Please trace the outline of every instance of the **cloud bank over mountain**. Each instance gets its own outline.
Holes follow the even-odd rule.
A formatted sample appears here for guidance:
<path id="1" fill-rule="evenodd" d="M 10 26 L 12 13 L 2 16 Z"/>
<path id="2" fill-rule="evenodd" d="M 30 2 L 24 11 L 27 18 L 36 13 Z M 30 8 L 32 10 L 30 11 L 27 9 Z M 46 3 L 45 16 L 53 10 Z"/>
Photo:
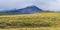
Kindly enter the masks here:
<path id="1" fill-rule="evenodd" d="M 17 9 L 26 7 L 27 6 L 35 5 L 40 8 L 44 10 L 51 10 L 60 11 L 60 0 L 0 0 L 0 11 L 5 10 L 17 8 Z"/>

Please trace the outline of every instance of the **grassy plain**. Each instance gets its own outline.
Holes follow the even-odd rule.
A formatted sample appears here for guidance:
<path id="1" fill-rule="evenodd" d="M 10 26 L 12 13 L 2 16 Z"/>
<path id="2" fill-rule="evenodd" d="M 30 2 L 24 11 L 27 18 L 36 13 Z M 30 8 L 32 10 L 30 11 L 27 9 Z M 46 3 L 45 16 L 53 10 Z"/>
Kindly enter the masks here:
<path id="1" fill-rule="evenodd" d="M 43 12 L 41 13 L 29 14 L 24 14 L 12 15 L 1 15 L 0 18 L 0 28 L 3 28 L 0 30 L 5 30 L 6 27 L 6 30 L 60 30 L 60 13 L 56 12 Z"/>

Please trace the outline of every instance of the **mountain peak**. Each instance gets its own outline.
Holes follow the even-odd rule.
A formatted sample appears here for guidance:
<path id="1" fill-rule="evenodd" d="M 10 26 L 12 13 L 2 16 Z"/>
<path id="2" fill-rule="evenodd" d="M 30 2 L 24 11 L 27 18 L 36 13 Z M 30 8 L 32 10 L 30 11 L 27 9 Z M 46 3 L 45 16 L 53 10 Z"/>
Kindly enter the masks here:
<path id="1" fill-rule="evenodd" d="M 26 6 L 29 7 L 37 7 L 34 5 L 30 6 Z"/>
<path id="2" fill-rule="evenodd" d="M 38 8 L 39 7 L 33 6 L 28 6 L 25 8 L 19 9 L 11 11 L 8 11 L 8 13 L 12 13 L 23 14 L 30 14 L 38 12 L 41 12 L 43 10 Z"/>
<path id="3" fill-rule="evenodd" d="M 33 5 L 32 6 L 28 6 L 25 8 L 38 8 L 38 7 Z"/>

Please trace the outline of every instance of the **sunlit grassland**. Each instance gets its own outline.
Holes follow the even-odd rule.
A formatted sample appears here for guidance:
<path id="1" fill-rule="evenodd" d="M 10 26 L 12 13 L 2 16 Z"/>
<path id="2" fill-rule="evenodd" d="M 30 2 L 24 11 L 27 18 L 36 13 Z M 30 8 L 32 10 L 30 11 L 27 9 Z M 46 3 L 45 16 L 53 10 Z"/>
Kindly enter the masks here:
<path id="1" fill-rule="evenodd" d="M 40 28 L 14 28 L 4 29 L 0 29 L 1 30 L 60 30 L 60 28 L 56 28 L 50 27 L 42 27 Z"/>
<path id="2" fill-rule="evenodd" d="M 0 28 L 8 28 L 8 29 L 6 29 L 6 30 L 60 30 L 60 13 L 56 12 L 56 13 L 51 13 L 49 12 L 47 13 L 47 12 L 46 13 L 35 13 L 35 14 L 22 14 L 20 15 L 19 13 L 18 15 L 2 15 L 2 16 L 0 16 Z M 5 30 L 5 29 L 2 29 L 2 30 Z M 9 28 L 11 28 L 9 29 Z"/>

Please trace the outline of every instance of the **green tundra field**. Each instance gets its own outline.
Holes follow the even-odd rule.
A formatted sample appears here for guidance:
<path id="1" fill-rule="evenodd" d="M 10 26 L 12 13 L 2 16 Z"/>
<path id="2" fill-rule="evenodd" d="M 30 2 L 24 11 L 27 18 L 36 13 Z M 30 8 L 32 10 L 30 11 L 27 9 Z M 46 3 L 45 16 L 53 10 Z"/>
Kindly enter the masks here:
<path id="1" fill-rule="evenodd" d="M 60 13 L 58 12 L 40 12 L 42 13 L 29 14 L 24 14 L 12 15 L 1 15 L 0 18 L 0 30 L 60 30 Z"/>

